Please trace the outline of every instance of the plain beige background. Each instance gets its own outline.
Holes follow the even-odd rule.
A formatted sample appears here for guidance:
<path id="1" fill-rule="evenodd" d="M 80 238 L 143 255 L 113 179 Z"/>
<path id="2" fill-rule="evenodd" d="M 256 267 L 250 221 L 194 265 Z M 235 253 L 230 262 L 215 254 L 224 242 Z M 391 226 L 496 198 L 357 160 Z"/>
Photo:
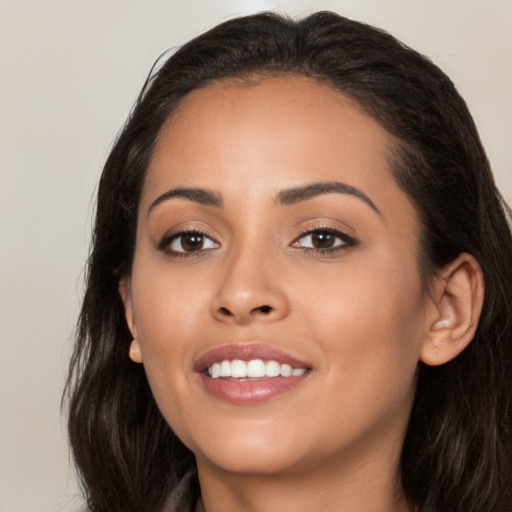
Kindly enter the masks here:
<path id="1" fill-rule="evenodd" d="M 64 422 L 59 413 L 60 399 L 82 287 L 82 269 L 87 254 L 93 204 L 91 200 L 100 169 L 116 133 L 124 121 L 153 61 L 165 50 L 182 43 L 199 32 L 233 15 L 276 8 L 296 15 L 326 8 L 382 27 L 429 56 L 451 76 L 471 108 L 494 167 L 498 184 L 509 200 L 512 196 L 512 164 L 510 159 L 512 108 L 512 0 L 351 0 L 186 0 L 149 1 L 111 0 L 0 0 L 0 327 L 0 512 L 41 512 L 78 511 L 81 504 L 69 463 Z"/>

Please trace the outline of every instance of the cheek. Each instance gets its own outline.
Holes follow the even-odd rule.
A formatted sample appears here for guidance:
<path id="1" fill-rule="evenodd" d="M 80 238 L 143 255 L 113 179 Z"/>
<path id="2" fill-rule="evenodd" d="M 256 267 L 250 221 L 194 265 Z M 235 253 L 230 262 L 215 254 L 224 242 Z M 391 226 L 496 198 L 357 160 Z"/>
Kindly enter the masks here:
<path id="1" fill-rule="evenodd" d="M 182 408 L 181 399 L 186 396 L 198 343 L 208 335 L 208 327 L 203 321 L 208 310 L 208 295 L 207 288 L 199 277 L 193 278 L 186 278 L 174 273 L 170 273 L 165 261 L 152 262 L 148 257 L 141 266 L 135 263 L 132 278 L 132 291 L 138 338 L 141 346 L 144 367 L 151 387 L 162 412 L 167 416 L 166 411 Z"/>
<path id="2" fill-rule="evenodd" d="M 140 341 L 147 352 L 162 350 L 179 349 L 180 345 L 190 345 L 189 340 L 201 327 L 200 319 L 204 317 L 209 295 L 209 285 L 204 276 L 193 272 L 173 272 L 165 257 L 144 258 L 144 254 L 140 256 L 141 265 L 135 261 L 132 279 L 132 290 L 137 329 L 140 337 Z"/>
<path id="3" fill-rule="evenodd" d="M 361 390 L 367 390 L 369 396 L 388 387 L 395 392 L 412 382 L 419 358 L 425 325 L 425 300 L 415 262 L 407 263 L 385 253 L 377 257 L 368 257 L 362 252 L 356 261 L 344 268 L 340 266 L 336 276 L 331 275 L 329 279 L 311 279 L 308 285 L 308 294 L 300 299 L 304 302 L 301 309 L 309 312 L 304 322 L 305 328 L 329 357 L 328 364 L 332 377 L 342 379 L 346 385 L 360 385 Z"/>
<path id="4" fill-rule="evenodd" d="M 333 441 L 359 431 L 365 440 L 372 436 L 378 436 L 396 427 L 398 433 L 407 423 L 415 392 L 419 350 L 421 307 L 413 307 L 397 292 L 392 292 L 387 283 L 371 287 L 371 292 L 359 292 L 348 298 L 325 302 L 321 319 L 308 318 L 305 327 L 322 352 L 327 355 L 325 364 L 321 369 L 323 394 L 315 398 L 314 407 L 303 414 L 314 416 L 313 409 L 322 420 L 323 439 L 318 448 L 328 453 L 332 448 Z M 318 428 L 315 423 L 311 428 Z"/>

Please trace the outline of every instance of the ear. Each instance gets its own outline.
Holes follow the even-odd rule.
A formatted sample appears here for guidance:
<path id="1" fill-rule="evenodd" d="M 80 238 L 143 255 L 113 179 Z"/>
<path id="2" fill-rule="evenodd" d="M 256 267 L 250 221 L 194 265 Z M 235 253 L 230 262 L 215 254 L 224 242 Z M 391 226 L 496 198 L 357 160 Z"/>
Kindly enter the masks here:
<path id="1" fill-rule="evenodd" d="M 444 268 L 434 284 L 432 296 L 434 300 L 433 308 L 428 316 L 428 335 L 422 347 L 420 359 L 423 363 L 433 366 L 441 365 L 453 359 L 463 351 L 474 337 L 478 324 L 484 300 L 484 282 L 482 270 L 474 257 L 466 253 L 462 253 L 451 263 Z"/>
<path id="2" fill-rule="evenodd" d="M 129 352 L 129 356 L 134 362 L 141 363 L 142 361 L 142 355 L 139 340 L 138 342 L 137 330 L 134 316 L 133 305 L 131 295 L 131 286 L 130 279 L 126 277 L 119 280 L 119 291 L 124 307 L 126 321 L 133 338 L 134 338 L 130 346 Z"/>

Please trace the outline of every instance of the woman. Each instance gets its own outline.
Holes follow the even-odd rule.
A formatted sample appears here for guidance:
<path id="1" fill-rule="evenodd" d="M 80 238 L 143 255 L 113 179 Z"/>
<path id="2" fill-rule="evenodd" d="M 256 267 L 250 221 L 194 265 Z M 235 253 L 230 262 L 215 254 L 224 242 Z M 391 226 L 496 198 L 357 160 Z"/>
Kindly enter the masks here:
<path id="1" fill-rule="evenodd" d="M 510 404 L 512 239 L 507 220 L 511 215 L 496 189 L 473 120 L 450 80 L 433 64 L 386 33 L 329 13 L 318 13 L 296 22 L 271 13 L 231 20 L 194 39 L 174 54 L 149 78 L 106 163 L 99 187 L 95 230 L 87 284 L 69 382 L 71 443 L 90 511 L 203 510 L 207 512 L 313 510 L 503 512 L 510 509 Z"/>

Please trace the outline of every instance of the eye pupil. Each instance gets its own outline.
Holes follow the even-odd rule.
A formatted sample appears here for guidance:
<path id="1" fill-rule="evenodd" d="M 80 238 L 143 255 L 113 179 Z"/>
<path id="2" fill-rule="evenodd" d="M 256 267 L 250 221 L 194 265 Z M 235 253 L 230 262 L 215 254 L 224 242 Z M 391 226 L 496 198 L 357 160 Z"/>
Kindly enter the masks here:
<path id="1" fill-rule="evenodd" d="M 321 248 L 329 248 L 333 246 L 336 237 L 332 233 L 326 232 L 316 232 L 312 234 L 312 243 L 315 248 L 323 249 Z"/>
<path id="2" fill-rule="evenodd" d="M 182 248 L 187 252 L 192 252 L 201 249 L 203 245 L 204 240 L 203 235 L 195 233 L 190 233 L 192 234 L 183 235 L 181 241 Z"/>

